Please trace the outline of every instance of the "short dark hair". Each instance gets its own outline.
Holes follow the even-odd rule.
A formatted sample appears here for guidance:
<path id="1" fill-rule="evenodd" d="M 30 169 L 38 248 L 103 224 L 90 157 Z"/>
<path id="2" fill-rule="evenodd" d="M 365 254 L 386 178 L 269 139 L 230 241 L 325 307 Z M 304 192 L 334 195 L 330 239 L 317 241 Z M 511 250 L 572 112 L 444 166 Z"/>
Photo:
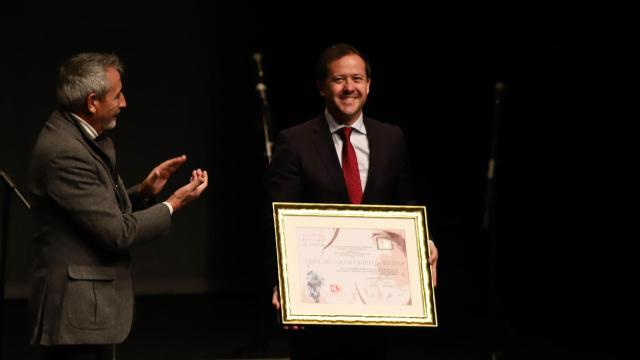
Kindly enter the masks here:
<path id="1" fill-rule="evenodd" d="M 324 81 L 327 76 L 328 65 L 332 62 L 350 54 L 354 54 L 362 58 L 365 63 L 365 71 L 368 80 L 371 76 L 371 68 L 368 59 L 358 50 L 352 45 L 344 43 L 340 43 L 331 46 L 324 50 L 319 57 L 316 66 L 316 80 L 320 82 Z"/>

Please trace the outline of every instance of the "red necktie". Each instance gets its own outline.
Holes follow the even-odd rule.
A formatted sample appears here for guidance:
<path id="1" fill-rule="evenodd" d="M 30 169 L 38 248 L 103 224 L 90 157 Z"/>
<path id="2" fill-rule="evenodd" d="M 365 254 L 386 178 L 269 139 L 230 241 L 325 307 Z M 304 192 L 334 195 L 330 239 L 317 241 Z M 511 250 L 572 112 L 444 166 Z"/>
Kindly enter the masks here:
<path id="1" fill-rule="evenodd" d="M 350 136 L 353 129 L 349 127 L 344 127 L 340 133 L 343 140 L 342 155 L 342 165 L 343 173 L 349 197 L 352 204 L 360 204 L 362 200 L 362 189 L 358 165 L 355 151 L 350 141 Z"/>

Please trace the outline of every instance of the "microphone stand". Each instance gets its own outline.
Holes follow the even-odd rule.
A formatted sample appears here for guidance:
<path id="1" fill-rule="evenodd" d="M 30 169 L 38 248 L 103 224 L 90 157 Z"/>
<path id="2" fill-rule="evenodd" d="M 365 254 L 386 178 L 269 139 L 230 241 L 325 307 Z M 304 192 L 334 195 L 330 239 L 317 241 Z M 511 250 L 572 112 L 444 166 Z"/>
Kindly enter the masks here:
<path id="1" fill-rule="evenodd" d="M 261 61 L 263 56 L 259 53 L 256 53 L 252 56 L 256 63 L 258 72 L 258 82 L 256 85 L 256 91 L 258 92 L 260 99 L 262 124 L 265 147 L 265 153 L 269 164 L 271 162 L 272 154 L 272 149 L 274 144 L 272 140 L 271 129 L 271 118 L 267 99 L 266 90 L 267 88 L 264 82 L 264 74 Z"/>
<path id="2" fill-rule="evenodd" d="M 495 225 L 494 213 L 495 201 L 495 183 L 494 181 L 497 162 L 498 144 L 498 140 L 502 111 L 501 107 L 502 101 L 502 93 L 505 85 L 501 82 L 497 82 L 495 86 L 496 92 L 494 115 L 492 124 L 491 141 L 490 154 L 487 169 L 487 184 L 486 193 L 482 226 L 484 231 L 491 232 L 495 232 L 493 228 Z"/>
<path id="3" fill-rule="evenodd" d="M 11 189 L 13 192 L 30 211 L 31 207 L 29 202 L 24 198 L 10 177 L 4 171 L 0 170 L 0 187 L 2 198 L 2 205 L 1 210 L 2 218 L 0 224 L 0 329 L 4 329 L 4 314 L 5 284 L 6 257 L 7 250 L 8 232 L 11 204 L 11 196 L 10 192 L 5 190 Z M 2 354 L 2 340 L 0 337 L 0 354 Z"/>
<path id="4" fill-rule="evenodd" d="M 264 78 L 264 73 L 262 65 L 262 54 L 258 52 L 253 54 L 253 60 L 255 61 L 257 70 L 257 83 L 255 88 L 259 97 L 261 122 L 264 140 L 265 152 L 267 162 L 267 166 L 271 163 L 272 157 L 272 150 L 274 145 L 271 128 L 272 122 L 271 115 L 267 99 L 267 88 Z M 268 356 L 270 340 L 273 336 L 272 322 L 270 321 L 273 310 L 269 304 L 264 307 L 260 307 L 258 314 L 260 326 L 255 329 L 254 338 L 251 342 L 251 346 L 255 346 L 259 354 L 263 356 Z M 270 253 L 267 247 L 263 246 L 260 250 L 263 256 L 269 256 Z M 258 293 L 257 299 L 262 299 L 262 293 Z M 263 289 L 261 285 L 257 289 Z"/>
<path id="5" fill-rule="evenodd" d="M 504 353 L 499 349 L 503 344 L 498 345 L 498 338 L 504 325 L 504 319 L 499 315 L 500 301 L 497 273 L 498 261 L 498 244 L 495 214 L 496 212 L 496 192 L 495 177 L 498 160 L 498 155 L 499 133 L 502 117 L 502 100 L 503 92 L 505 87 L 504 83 L 499 81 L 495 85 L 495 104 L 492 125 L 490 154 L 487 166 L 486 188 L 482 229 L 488 239 L 489 245 L 489 315 L 491 354 L 491 360 L 497 360 L 504 359 Z"/>

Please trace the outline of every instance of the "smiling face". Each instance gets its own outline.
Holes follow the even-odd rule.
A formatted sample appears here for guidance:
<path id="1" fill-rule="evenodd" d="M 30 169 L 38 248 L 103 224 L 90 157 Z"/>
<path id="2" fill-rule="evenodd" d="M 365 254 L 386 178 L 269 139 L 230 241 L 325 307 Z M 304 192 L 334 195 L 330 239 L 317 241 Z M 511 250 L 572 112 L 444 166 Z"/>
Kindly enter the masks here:
<path id="1" fill-rule="evenodd" d="M 118 115 L 122 109 L 126 107 L 126 101 L 122 89 L 122 84 L 119 71 L 112 67 L 105 69 L 105 75 L 110 85 L 108 90 L 102 98 L 98 97 L 95 93 L 88 96 L 88 108 L 92 118 L 87 120 L 96 130 L 99 133 L 106 129 L 111 129 L 115 127 Z"/>
<path id="2" fill-rule="evenodd" d="M 355 54 L 349 54 L 327 64 L 327 75 L 325 79 L 317 84 L 321 95 L 325 98 L 327 109 L 337 122 L 347 125 L 353 124 L 362 113 L 362 109 L 366 101 L 370 86 L 370 80 L 367 76 L 365 62 L 361 57 Z"/>

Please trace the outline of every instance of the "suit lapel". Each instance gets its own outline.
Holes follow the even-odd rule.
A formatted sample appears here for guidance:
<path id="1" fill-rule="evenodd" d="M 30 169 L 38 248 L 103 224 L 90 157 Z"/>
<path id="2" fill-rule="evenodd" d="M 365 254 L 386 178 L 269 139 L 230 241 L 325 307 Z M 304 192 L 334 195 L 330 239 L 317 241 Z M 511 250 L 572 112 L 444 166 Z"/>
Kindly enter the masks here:
<path id="1" fill-rule="evenodd" d="M 327 174 L 330 178 L 334 188 L 341 192 L 346 202 L 349 202 L 348 195 L 341 166 L 335 148 L 328 124 L 323 114 L 314 120 L 312 128 L 313 130 L 313 142 L 320 162 L 324 165 Z"/>
<path id="2" fill-rule="evenodd" d="M 97 138 L 93 140 L 93 141 L 102 152 L 107 158 L 110 164 L 112 172 L 114 179 L 116 178 L 118 171 L 117 173 L 116 153 L 115 148 L 113 142 L 110 137 L 103 134 Z M 88 141 L 92 141 L 89 138 Z"/>
<path id="3" fill-rule="evenodd" d="M 380 141 L 381 135 L 378 127 L 374 120 L 365 117 L 364 122 L 367 133 L 367 136 L 369 148 L 369 166 L 367 178 L 367 182 L 364 189 L 362 202 L 366 204 L 370 195 L 375 187 L 375 183 L 379 176 L 380 166 L 379 157 L 378 155 L 382 153 L 384 144 Z"/>
<path id="4" fill-rule="evenodd" d="M 99 161 L 108 171 L 114 179 L 118 176 L 114 172 L 115 168 L 110 156 L 98 146 L 95 140 L 91 139 L 81 128 L 81 126 L 75 118 L 69 112 L 59 111 L 59 125 L 63 125 L 67 130 L 67 132 L 87 147 L 89 151 L 93 154 L 95 159 Z"/>
<path id="5" fill-rule="evenodd" d="M 118 202 L 122 209 L 126 209 L 128 201 L 122 191 L 124 191 L 115 166 L 115 149 L 111 140 L 107 138 L 108 143 L 105 149 L 101 148 L 98 143 L 82 130 L 81 126 L 75 118 L 69 112 L 59 111 L 57 117 L 60 125 L 64 126 L 71 135 L 87 147 L 89 151 L 97 161 L 101 163 L 110 175 L 113 182 L 113 188 L 117 198 Z"/>

